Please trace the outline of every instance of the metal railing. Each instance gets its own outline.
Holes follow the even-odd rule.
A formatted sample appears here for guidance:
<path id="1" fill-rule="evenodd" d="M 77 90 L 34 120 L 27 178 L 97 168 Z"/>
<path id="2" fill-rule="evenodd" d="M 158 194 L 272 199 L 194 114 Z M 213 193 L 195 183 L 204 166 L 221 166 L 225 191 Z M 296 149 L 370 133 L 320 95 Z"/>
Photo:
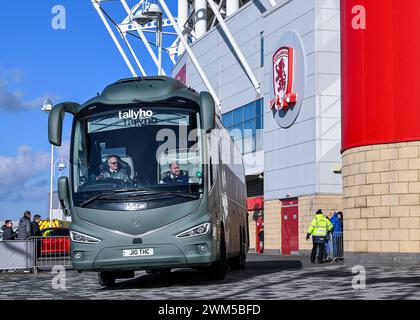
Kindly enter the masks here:
<path id="1" fill-rule="evenodd" d="M 338 262 L 342 262 L 344 259 L 344 243 L 343 232 L 334 232 L 330 234 L 329 235 L 329 239 L 327 243 L 326 241 L 326 251 L 325 249 L 326 255 L 326 261 L 329 262 L 333 263 Z"/>
<path id="2" fill-rule="evenodd" d="M 32 237 L 27 240 L 16 240 L 0 241 L 0 270 L 6 271 L 15 270 L 27 270 L 29 269 L 35 272 L 39 269 L 41 270 L 45 269 L 49 270 L 58 265 L 68 268 L 72 267 L 70 256 L 70 236 L 58 236 L 56 237 Z"/>
<path id="3" fill-rule="evenodd" d="M 0 241 L 0 270 L 7 272 L 11 270 L 29 270 L 35 271 L 34 263 L 35 259 L 35 255 L 33 249 L 32 242 L 25 240 L 8 240 L 6 241 Z"/>
<path id="4" fill-rule="evenodd" d="M 72 267 L 70 256 L 70 236 L 52 236 L 50 237 L 33 237 L 29 240 L 33 242 L 32 243 L 34 255 L 35 256 L 34 263 L 35 268 L 42 269 L 49 269 L 57 265 L 60 265 L 66 267 Z"/>

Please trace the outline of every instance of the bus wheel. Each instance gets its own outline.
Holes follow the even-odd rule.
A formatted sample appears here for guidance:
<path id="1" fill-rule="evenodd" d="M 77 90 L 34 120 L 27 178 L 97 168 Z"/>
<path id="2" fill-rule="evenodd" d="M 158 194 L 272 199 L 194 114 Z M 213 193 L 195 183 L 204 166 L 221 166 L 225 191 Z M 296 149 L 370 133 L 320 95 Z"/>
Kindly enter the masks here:
<path id="1" fill-rule="evenodd" d="M 222 231 L 221 241 L 220 252 L 220 259 L 214 262 L 207 270 L 209 279 L 212 280 L 221 280 L 225 278 L 227 267 L 227 261 L 226 248 L 224 234 Z"/>
<path id="2" fill-rule="evenodd" d="M 145 273 L 149 275 L 152 275 L 157 274 L 157 271 L 152 269 L 149 269 L 145 270 Z"/>
<path id="3" fill-rule="evenodd" d="M 171 268 L 164 268 L 162 269 L 158 269 L 159 273 L 162 274 L 170 274 L 171 272 Z"/>
<path id="4" fill-rule="evenodd" d="M 245 269 L 247 256 L 246 248 L 246 244 L 244 239 L 242 237 L 241 242 L 240 252 L 238 268 L 242 270 Z"/>
<path id="5" fill-rule="evenodd" d="M 98 274 L 99 284 L 102 286 L 107 287 L 111 287 L 115 285 L 115 281 L 116 281 L 115 275 L 111 272 L 99 272 Z"/>
<path id="6" fill-rule="evenodd" d="M 145 270 L 146 274 L 152 275 L 161 274 L 167 274 L 171 273 L 171 268 L 163 268 L 161 269 L 151 269 Z"/>
<path id="7" fill-rule="evenodd" d="M 242 270 L 245 269 L 247 253 L 246 255 L 246 245 L 241 235 L 240 244 L 240 252 L 239 256 L 233 258 L 231 262 L 231 267 L 234 269 L 238 269 Z"/>

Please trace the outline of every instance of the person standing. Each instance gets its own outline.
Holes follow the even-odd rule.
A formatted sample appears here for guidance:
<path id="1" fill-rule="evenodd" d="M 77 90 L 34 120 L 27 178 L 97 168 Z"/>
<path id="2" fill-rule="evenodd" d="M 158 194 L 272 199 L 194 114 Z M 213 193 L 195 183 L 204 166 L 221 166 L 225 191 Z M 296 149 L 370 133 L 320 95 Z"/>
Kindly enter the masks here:
<path id="1" fill-rule="evenodd" d="M 333 240 L 333 250 L 334 258 L 336 258 L 340 260 L 343 258 L 343 214 L 340 210 L 339 212 L 335 212 L 335 213 L 331 219 L 331 222 L 333 226 L 333 230 L 332 234 Z"/>
<path id="2" fill-rule="evenodd" d="M 41 236 L 41 233 L 39 224 L 41 220 L 41 216 L 39 215 L 35 215 L 31 224 L 32 226 L 32 236 L 36 236 L 35 237 Z"/>
<path id="3" fill-rule="evenodd" d="M 308 229 L 306 239 L 308 241 L 312 234 L 313 246 L 311 256 L 311 262 L 314 263 L 315 261 L 317 250 L 319 247 L 318 259 L 318 263 L 323 263 L 324 252 L 327 232 L 332 231 L 333 226 L 329 220 L 323 214 L 322 210 L 320 208 L 316 213 Z"/>
<path id="4" fill-rule="evenodd" d="M 18 233 L 17 239 L 20 240 L 28 240 L 32 235 L 32 227 L 30 219 L 31 219 L 31 212 L 29 211 L 25 211 L 23 217 L 19 220 Z"/>
<path id="5" fill-rule="evenodd" d="M 39 215 L 34 215 L 34 216 L 33 220 L 31 224 L 32 230 L 32 236 L 34 237 L 38 237 L 34 240 L 37 242 L 35 242 L 37 257 L 38 259 L 41 255 L 41 247 L 42 243 L 41 241 L 42 233 L 41 233 L 39 224 L 41 220 L 41 216 Z"/>
<path id="6" fill-rule="evenodd" d="M 262 226 L 258 233 L 259 241 L 259 245 L 260 253 L 264 253 L 264 227 Z"/>
<path id="7" fill-rule="evenodd" d="M 2 237 L 3 240 L 6 241 L 11 240 L 15 240 L 17 235 L 17 233 L 13 231 L 13 224 L 11 220 L 6 220 L 4 225 L 2 227 L 3 232 Z"/>

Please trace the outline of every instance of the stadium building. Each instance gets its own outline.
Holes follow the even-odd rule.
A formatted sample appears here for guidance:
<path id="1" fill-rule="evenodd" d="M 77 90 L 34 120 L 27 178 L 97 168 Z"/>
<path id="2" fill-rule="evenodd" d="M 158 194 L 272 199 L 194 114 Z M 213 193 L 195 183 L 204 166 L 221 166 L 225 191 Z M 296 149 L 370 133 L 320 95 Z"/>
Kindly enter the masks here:
<path id="1" fill-rule="evenodd" d="M 257 234 L 255 218 L 262 210 L 264 215 L 264 246 L 267 253 L 295 254 L 312 246 L 304 238 L 316 208 L 343 210 L 341 165 L 340 88 L 340 20 L 339 1 L 282 1 L 273 8 L 268 1 L 233 1 L 235 10 L 227 10 L 225 21 L 257 80 L 261 87 L 258 94 L 237 55 L 226 40 L 226 36 L 219 24 L 212 28 L 212 13 L 205 5 L 197 10 L 205 13 L 207 28 L 194 31 L 196 39 L 191 47 L 222 103 L 222 119 L 227 129 L 252 130 L 251 138 L 235 139 L 244 154 L 249 198 L 251 246 L 255 248 Z M 173 69 L 173 74 L 197 90 L 207 90 L 188 55 L 184 52 Z M 284 79 L 286 86 L 286 95 L 292 95 L 296 102 L 275 101 L 278 94 L 277 71 L 281 66 L 284 70 Z M 282 56 L 287 66 L 278 65 Z M 252 138 L 252 144 L 242 144 Z"/>
<path id="2" fill-rule="evenodd" d="M 241 139 L 234 136 L 244 155 L 248 189 L 248 207 L 250 214 L 251 246 L 256 247 L 256 218 L 261 211 L 264 215 L 265 252 L 284 254 L 303 253 L 312 246 L 304 237 L 316 209 L 344 211 L 344 238 L 346 258 L 367 262 L 420 263 L 420 157 L 419 150 L 420 130 L 418 124 L 420 99 L 415 93 L 416 76 L 420 70 L 417 55 L 420 39 L 417 22 L 420 17 L 420 2 L 415 0 L 358 1 L 354 0 L 295 0 L 217 1 L 227 27 L 237 46 L 214 15 L 206 0 L 178 1 L 178 24 L 190 42 L 192 50 L 221 101 L 223 122 L 228 129 L 246 130 L 250 133 Z M 197 90 L 207 90 L 190 56 L 180 45 L 178 59 L 171 74 Z"/>
<path id="3" fill-rule="evenodd" d="M 223 123 L 243 153 L 247 179 L 249 220 L 252 247 L 259 251 L 259 232 L 263 226 L 265 252 L 285 255 L 305 253 L 312 245 L 306 239 L 307 229 L 316 210 L 342 210 L 344 214 L 344 245 L 345 259 L 365 263 L 370 261 L 388 263 L 420 264 L 420 128 L 418 124 L 420 96 L 416 94 L 420 64 L 417 57 L 420 47 L 420 32 L 417 25 L 420 18 L 420 0 L 180 0 L 172 2 L 169 10 L 166 0 L 140 0 L 131 10 L 125 0 L 119 0 L 128 16 L 116 27 L 143 76 L 144 71 L 127 39 L 135 29 L 158 69 L 162 74 L 162 42 L 156 41 L 158 49 L 154 51 L 143 32 L 154 32 L 159 40 L 162 26 L 177 31 L 165 33 L 178 36 L 166 50 L 174 65 L 171 75 L 197 90 L 210 91 L 220 109 Z M 111 1 L 100 0 L 92 2 L 134 78 L 139 75 L 111 29 L 110 22 L 115 24 L 115 19 L 107 23 L 104 7 Z"/>

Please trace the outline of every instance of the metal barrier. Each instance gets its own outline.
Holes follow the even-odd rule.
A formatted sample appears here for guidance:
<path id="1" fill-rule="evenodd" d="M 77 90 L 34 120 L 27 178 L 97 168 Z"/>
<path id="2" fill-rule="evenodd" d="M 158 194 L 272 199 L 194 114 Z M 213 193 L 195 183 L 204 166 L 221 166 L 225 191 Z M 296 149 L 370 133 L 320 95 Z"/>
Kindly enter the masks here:
<path id="1" fill-rule="evenodd" d="M 339 262 L 343 262 L 344 258 L 344 243 L 343 232 L 333 232 L 330 236 L 329 246 L 330 246 L 329 250 L 330 254 L 329 256 L 331 259 L 331 263 Z"/>
<path id="2" fill-rule="evenodd" d="M 11 240 L 9 241 L 0 241 L 0 270 L 7 270 L 30 269 L 34 272 L 36 272 L 35 265 L 35 253 L 32 241 L 30 240 Z"/>
<path id="3" fill-rule="evenodd" d="M 70 256 L 70 236 L 52 236 L 50 237 L 33 237 L 31 238 L 35 260 L 34 264 L 36 268 L 41 269 L 45 268 L 50 269 L 56 265 L 60 265 L 66 267 L 72 267 Z"/>

